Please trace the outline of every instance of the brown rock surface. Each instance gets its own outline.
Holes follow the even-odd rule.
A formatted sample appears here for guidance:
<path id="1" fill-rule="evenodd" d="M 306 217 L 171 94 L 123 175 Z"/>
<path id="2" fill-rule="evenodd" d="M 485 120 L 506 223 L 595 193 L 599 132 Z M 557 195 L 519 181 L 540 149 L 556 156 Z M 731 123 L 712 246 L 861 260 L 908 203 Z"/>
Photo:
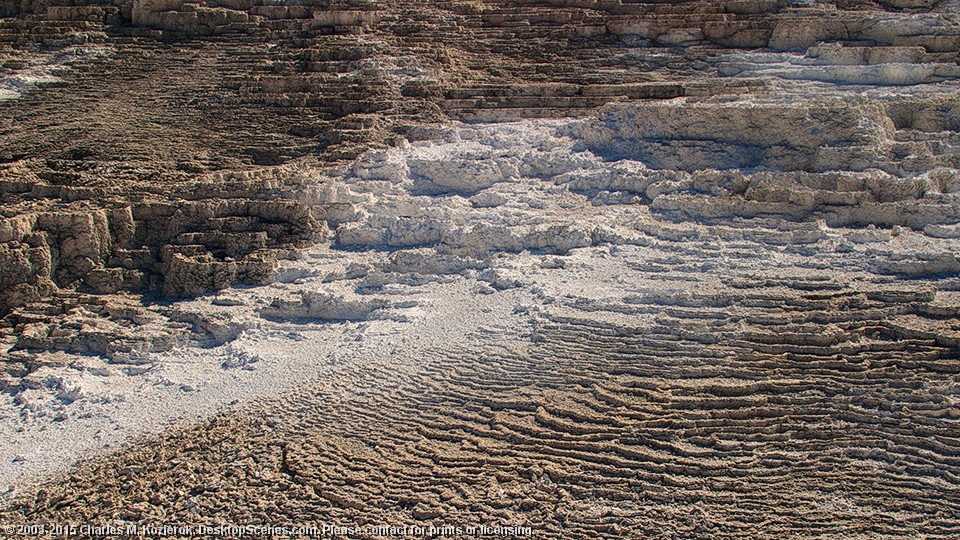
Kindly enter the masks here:
<path id="1" fill-rule="evenodd" d="M 0 356 L 1 418 L 12 426 L 0 469 L 12 486 L 0 514 L 5 523 L 528 527 L 537 536 L 572 538 L 957 537 L 960 396 L 960 250 L 960 31 L 957 2 L 728 0 L 704 2 L 603 0 L 387 2 L 368 0 L 48 0 L 0 4 Z M 287 384 L 282 395 L 250 381 L 254 400 L 209 419 L 232 399 L 217 397 L 199 421 L 160 432 L 134 427 L 111 440 L 127 444 L 107 455 L 95 441 L 34 470 L 44 482 L 12 471 L 35 458 L 19 454 L 53 422 L 85 429 L 87 418 L 105 418 L 95 434 L 138 423 L 120 407 L 181 421 L 175 411 L 204 385 L 211 364 L 221 383 L 269 372 Z M 62 472 L 80 453 L 91 459 Z"/>

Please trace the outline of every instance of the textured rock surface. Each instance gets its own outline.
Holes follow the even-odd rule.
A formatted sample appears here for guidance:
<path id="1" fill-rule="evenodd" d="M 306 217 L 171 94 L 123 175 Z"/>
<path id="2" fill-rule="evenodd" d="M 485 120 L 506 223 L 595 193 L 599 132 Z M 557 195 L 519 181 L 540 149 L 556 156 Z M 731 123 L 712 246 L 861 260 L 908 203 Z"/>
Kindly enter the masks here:
<path id="1" fill-rule="evenodd" d="M 956 537 L 960 532 L 957 461 L 960 414 L 960 71 L 957 2 L 732 0 L 712 2 L 547 1 L 495 2 L 180 0 L 52 1 L 0 7 L 0 162 L 0 384 L 4 523 L 519 526 L 541 536 L 572 538 Z"/>

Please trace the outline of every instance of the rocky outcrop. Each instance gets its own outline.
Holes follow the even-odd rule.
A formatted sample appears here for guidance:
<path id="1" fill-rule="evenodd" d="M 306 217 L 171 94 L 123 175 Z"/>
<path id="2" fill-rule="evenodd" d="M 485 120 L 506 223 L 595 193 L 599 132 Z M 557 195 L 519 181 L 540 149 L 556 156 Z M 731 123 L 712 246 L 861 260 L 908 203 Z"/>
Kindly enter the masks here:
<path id="1" fill-rule="evenodd" d="M 166 419 L 194 394 L 219 407 L 260 387 L 260 406 L 140 442 L 0 509 L 4 522 L 193 523 L 226 515 L 243 522 L 531 525 L 533 535 L 588 538 L 667 537 L 957 536 L 956 354 L 960 340 L 957 239 L 960 235 L 960 114 L 956 2 L 727 0 L 710 2 L 588 0 L 470 1 L 52 0 L 5 5 L 0 26 L 0 204 L 0 385 L 10 397 L 0 414 L 28 434 L 11 433 L 12 444 L 31 445 L 41 422 L 93 423 L 89 416 L 140 406 Z M 33 458 L 0 459 L 0 475 Z M 130 478 L 153 485 L 146 499 Z"/>
<path id="2" fill-rule="evenodd" d="M 382 299 L 375 298 L 367 299 L 355 297 L 347 298 L 330 294 L 308 292 L 301 295 L 299 300 L 293 301 L 276 299 L 267 307 L 261 310 L 260 314 L 264 317 L 285 320 L 292 319 L 299 320 L 350 321 L 365 320 L 373 316 L 379 310 L 388 307 L 389 303 Z"/>
<path id="3" fill-rule="evenodd" d="M 511 186 L 515 178 L 547 178 L 597 205 L 642 204 L 674 219 L 716 220 L 770 216 L 822 220 L 830 226 L 904 226 L 946 237 L 957 212 L 948 203 L 955 189 L 957 102 L 935 89 L 955 81 L 959 33 L 942 5 L 822 3 L 808 5 L 766 0 L 705 3 L 643 2 L 407 2 L 395 3 L 319 1 L 284 4 L 254 0 L 158 0 L 53 2 L 8 6 L 0 31 L 10 96 L 22 96 L 1 104 L 19 119 L 5 133 L 0 257 L 9 271 L 0 276 L 0 310 L 5 313 L 57 295 L 129 293 L 189 297 L 237 284 L 266 283 L 285 250 L 327 237 L 329 222 L 335 246 L 351 249 L 424 248 L 480 262 L 496 252 L 540 251 L 563 254 L 605 238 L 608 232 L 568 220 L 509 213 L 525 195 Z M 313 153 L 328 161 L 354 158 L 372 144 L 436 135 L 411 124 L 448 118 L 474 121 L 583 115 L 577 143 L 603 159 L 629 164 L 622 171 L 564 151 L 531 153 L 526 159 L 486 141 L 471 152 L 441 150 L 363 158 L 352 167 L 367 184 L 346 192 L 338 182 L 305 183 L 300 165 L 280 165 Z M 489 216 L 475 222 L 457 217 L 458 203 L 438 210 L 387 205 L 374 213 L 363 205 L 382 196 L 381 180 L 392 184 L 387 193 L 469 200 L 470 211 Z M 848 88 L 898 86 L 910 91 L 851 99 Z M 84 126 L 74 130 L 56 109 L 65 102 Z M 68 46 L 52 54 L 27 53 L 28 46 Z M 164 48 L 163 41 L 197 42 L 198 48 Z M 815 100 L 795 98 L 805 92 L 824 96 Z"/>
<path id="4" fill-rule="evenodd" d="M 815 103 L 766 105 L 761 103 L 703 104 L 674 101 L 664 105 L 608 107 L 585 131 L 584 140 L 587 147 L 609 159 L 631 157 L 658 169 L 676 169 L 680 170 L 765 168 L 788 171 L 860 170 L 883 167 L 885 145 L 894 127 L 879 104 L 850 105 L 839 101 Z"/>
<path id="5" fill-rule="evenodd" d="M 270 277 L 275 258 L 270 251 L 284 245 L 301 245 L 322 235 L 322 225 L 314 220 L 308 207 L 292 201 L 209 200 L 179 204 L 148 202 L 105 210 L 39 212 L 5 220 L 0 224 L 5 258 L 10 268 L 20 270 L 6 275 L 3 286 L 6 311 L 24 304 L 17 297 L 38 299 L 60 289 L 74 289 L 101 294 L 120 292 L 161 292 L 168 296 L 190 296 L 240 283 L 260 284 Z"/>

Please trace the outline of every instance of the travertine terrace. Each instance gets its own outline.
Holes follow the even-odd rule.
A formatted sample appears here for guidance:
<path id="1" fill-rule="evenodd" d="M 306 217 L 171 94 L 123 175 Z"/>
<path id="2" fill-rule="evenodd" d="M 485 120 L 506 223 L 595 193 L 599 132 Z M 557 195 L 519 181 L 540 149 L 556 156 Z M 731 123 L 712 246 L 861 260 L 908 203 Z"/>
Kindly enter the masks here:
<path id="1" fill-rule="evenodd" d="M 384 538 L 390 527 L 435 527 L 434 537 L 523 536 L 554 538 L 957 538 L 960 530 L 960 3 L 954 0 L 483 1 L 267 0 L 15 0 L 0 4 L 0 481 L 0 525 L 339 526 L 343 537 Z"/>

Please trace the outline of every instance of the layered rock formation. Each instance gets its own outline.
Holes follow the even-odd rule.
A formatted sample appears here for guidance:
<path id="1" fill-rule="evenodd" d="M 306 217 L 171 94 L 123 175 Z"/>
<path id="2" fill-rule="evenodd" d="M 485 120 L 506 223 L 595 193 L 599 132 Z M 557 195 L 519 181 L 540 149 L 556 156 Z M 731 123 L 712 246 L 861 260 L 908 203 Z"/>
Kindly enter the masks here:
<path id="1" fill-rule="evenodd" d="M 352 156 L 406 122 L 444 118 L 495 119 L 587 113 L 608 102 L 770 92 L 771 80 L 807 80 L 874 85 L 915 85 L 956 79 L 959 36 L 948 5 L 918 6 L 820 3 L 802 7 L 785 2 L 647 3 L 637 2 L 403 3 L 387 6 L 372 2 L 192 2 L 174 1 L 28 3 L 11 7 L 0 29 L 0 42 L 6 43 L 5 83 L 13 94 L 38 85 L 45 88 L 4 105 L 13 121 L 5 128 L 4 189 L 10 219 L 3 240 L 31 247 L 5 246 L 12 265 L 29 270 L 4 283 L 3 311 L 46 297 L 61 287 L 83 282 L 97 292 L 117 290 L 191 294 L 264 278 L 235 261 L 269 245 L 295 244 L 314 227 L 294 215 L 289 234 L 238 224 L 243 219 L 284 221 L 289 210 L 244 210 L 245 200 L 275 197 L 283 187 L 259 178 L 237 178 L 238 189 L 222 174 L 195 181 L 198 171 L 248 169 L 318 152 L 328 160 Z M 669 106 L 640 112 L 665 116 L 661 126 L 645 126 L 633 136 L 650 142 L 640 156 L 653 165 L 673 169 L 769 167 L 793 170 L 832 170 L 852 159 L 855 169 L 900 167 L 879 155 L 879 140 L 890 121 L 933 123 L 919 130 L 940 131 L 956 127 L 955 103 L 940 104 L 937 97 L 864 104 L 873 127 L 845 125 L 846 118 L 811 118 L 807 108 L 777 104 L 739 114 L 744 108 Z M 172 192 L 188 200 L 239 199 L 196 212 L 232 222 L 221 235 L 219 225 L 145 224 L 152 233 L 94 240 L 96 253 L 72 253 L 48 271 L 37 232 L 59 235 L 60 225 L 32 222 L 34 212 L 70 213 L 103 227 L 108 214 L 121 214 L 133 195 L 150 207 L 144 221 L 179 220 Z M 130 258 L 113 250 L 150 250 L 152 259 L 122 266 L 109 260 Z M 765 122 L 770 130 L 798 128 L 798 133 L 778 142 L 757 128 Z M 740 48 L 805 52 L 804 56 L 722 52 Z M 785 146 L 806 148 L 800 162 L 777 158 Z M 937 152 L 903 140 L 896 153 Z M 767 123 L 764 116 L 803 115 L 793 124 Z M 79 126 L 56 120 L 65 101 Z M 711 139 L 716 121 L 735 122 L 722 131 L 726 141 Z M 918 172 L 936 167 L 938 161 L 909 161 Z M 821 133 L 800 141 L 802 130 Z M 825 102 L 821 116 L 829 116 L 832 105 Z M 712 140 L 697 147 L 686 140 Z M 946 107 L 942 118 L 927 118 Z"/>
<path id="2" fill-rule="evenodd" d="M 956 536 L 957 451 L 960 239 L 960 31 L 957 2 L 737 0 L 710 2 L 545 1 L 491 2 L 51 0 L 5 6 L 0 26 L 3 122 L 0 126 L 0 304 L 5 418 L 31 435 L 46 423 L 118 427 L 117 443 L 142 428 L 123 411 L 148 403 L 153 414 L 180 420 L 172 404 L 224 405 L 234 397 L 202 401 L 204 381 L 240 381 L 256 397 L 296 386 L 295 390 L 153 438 L 73 469 L 68 480 L 39 488 L 23 480 L 0 516 L 15 521 L 138 523 L 520 526 L 557 537 Z M 12 435 L 3 478 L 25 479 L 38 454 Z M 60 451 L 61 464 L 102 447 L 92 439 Z"/>
<path id="3" fill-rule="evenodd" d="M 356 208 L 338 225 L 332 251 L 312 251 L 305 260 L 285 263 L 280 283 L 266 289 L 233 290 L 183 306 L 179 318 L 212 330 L 231 319 L 258 330 L 229 334 L 237 345 L 212 351 L 227 369 L 263 370 L 307 361 L 329 366 L 320 379 L 287 395 L 140 443 L 101 461 L 75 468 L 69 482 L 23 498 L 3 514 L 18 521 L 38 514 L 55 521 L 97 520 L 112 523 L 251 524 L 375 526 L 528 527 L 538 534 L 565 537 L 715 536 L 756 538 L 759 513 L 763 535 L 815 536 L 851 534 L 954 536 L 959 523 L 942 515 L 954 507 L 955 429 L 960 413 L 956 384 L 960 320 L 955 240 L 883 223 L 887 211 L 864 212 L 868 226 L 826 222 L 839 207 L 925 206 L 956 213 L 955 193 L 885 202 L 883 182 L 857 184 L 858 172 L 832 172 L 860 189 L 780 187 L 788 195 L 857 193 L 861 203 L 806 198 L 802 216 L 789 201 L 750 216 L 750 193 L 784 172 L 699 171 L 688 178 L 629 159 L 609 161 L 581 146 L 606 113 L 623 112 L 620 104 L 595 118 L 431 130 L 429 139 L 366 154 L 338 177 L 326 177 L 310 197 Z M 344 340 L 335 352 L 314 352 L 332 333 Z M 690 200 L 685 213 L 663 210 L 682 198 Z M 158 367 L 163 357 L 147 354 L 140 357 Z M 28 401 L 34 414 L 46 414 L 36 401 Z"/>

